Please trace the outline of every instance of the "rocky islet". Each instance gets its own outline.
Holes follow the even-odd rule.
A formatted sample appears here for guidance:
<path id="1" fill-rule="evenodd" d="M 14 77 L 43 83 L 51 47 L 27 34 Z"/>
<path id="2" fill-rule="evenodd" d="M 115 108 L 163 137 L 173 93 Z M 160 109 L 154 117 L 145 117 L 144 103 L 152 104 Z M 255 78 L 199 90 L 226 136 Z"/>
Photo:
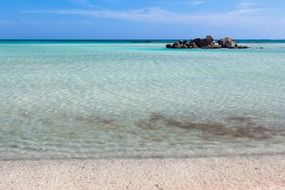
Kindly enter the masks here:
<path id="1" fill-rule="evenodd" d="M 198 38 L 190 40 L 184 40 L 176 41 L 175 43 L 166 45 L 166 48 L 188 48 L 192 49 L 194 48 L 213 49 L 227 48 L 232 49 L 245 49 L 249 47 L 245 46 L 242 46 L 238 45 L 235 39 L 228 37 L 223 38 L 225 39 L 217 40 L 217 41 L 210 35 L 209 35 L 205 37 L 207 38 Z"/>

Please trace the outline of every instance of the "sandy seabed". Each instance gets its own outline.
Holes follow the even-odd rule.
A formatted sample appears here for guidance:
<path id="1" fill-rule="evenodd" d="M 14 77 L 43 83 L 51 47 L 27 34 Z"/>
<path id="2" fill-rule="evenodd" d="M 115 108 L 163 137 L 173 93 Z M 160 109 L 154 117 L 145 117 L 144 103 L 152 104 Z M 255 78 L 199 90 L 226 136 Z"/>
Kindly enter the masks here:
<path id="1" fill-rule="evenodd" d="M 188 159 L 112 159 L 90 160 L 53 160 L 47 161 L 43 160 L 39 161 L 0 161 L 0 190 L 18 189 L 27 190 L 41 189 L 46 190 L 70 190 L 76 189 L 89 190 L 151 190 L 232 190 L 285 190 L 285 155 L 275 155 L 273 156 L 253 156 L 231 157 L 194 158 Z"/>

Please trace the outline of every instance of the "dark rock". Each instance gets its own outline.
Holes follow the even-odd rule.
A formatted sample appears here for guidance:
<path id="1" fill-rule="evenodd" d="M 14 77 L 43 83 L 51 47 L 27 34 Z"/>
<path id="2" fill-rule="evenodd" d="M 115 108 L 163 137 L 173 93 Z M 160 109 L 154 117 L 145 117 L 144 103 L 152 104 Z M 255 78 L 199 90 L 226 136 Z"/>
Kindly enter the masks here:
<path id="1" fill-rule="evenodd" d="M 229 37 L 226 37 L 226 38 L 219 40 L 218 39 L 218 44 L 221 45 L 222 48 L 236 48 L 238 47 L 236 41 L 233 39 Z"/>
<path id="2" fill-rule="evenodd" d="M 198 48 L 198 47 L 195 42 L 190 42 L 192 48 Z"/>
<path id="3" fill-rule="evenodd" d="M 221 47 L 221 45 L 215 44 L 211 44 L 202 48 L 205 49 L 220 49 Z"/>
<path id="4" fill-rule="evenodd" d="M 187 48 L 190 48 L 191 45 L 189 41 L 186 41 L 185 46 L 186 44 Z"/>
<path id="5" fill-rule="evenodd" d="M 181 45 L 180 41 L 178 41 L 173 44 L 173 48 L 181 48 L 182 47 L 182 43 Z"/>
<path id="6" fill-rule="evenodd" d="M 194 39 L 190 42 L 194 43 L 199 47 L 203 47 L 203 44 L 202 39 L 198 38 Z"/>
<path id="7" fill-rule="evenodd" d="M 199 38 L 193 40 L 191 41 L 197 45 L 197 46 L 201 48 L 202 47 L 209 45 L 208 43 L 203 40 Z"/>
<path id="8" fill-rule="evenodd" d="M 225 39 L 218 40 L 218 43 L 216 43 L 213 37 L 209 35 L 204 38 L 205 39 L 197 38 L 189 41 L 185 40 L 181 40 L 176 42 L 172 44 L 167 44 L 166 47 L 169 48 L 197 48 L 210 49 L 229 48 L 233 49 L 234 48 L 242 49 L 249 48 L 246 46 L 238 46 L 237 42 L 233 39 L 229 37 L 223 38 Z"/>
<path id="9" fill-rule="evenodd" d="M 168 44 L 167 43 L 166 48 L 173 48 L 172 44 Z"/>
<path id="10" fill-rule="evenodd" d="M 238 49 L 247 49 L 249 47 L 245 46 L 237 46 Z"/>
<path id="11" fill-rule="evenodd" d="M 207 44 L 212 44 L 214 42 L 214 38 L 212 36 L 208 35 L 204 40 Z"/>
<path id="12" fill-rule="evenodd" d="M 198 38 L 192 40 L 192 42 L 196 44 L 197 46 L 201 48 L 207 46 L 211 45 L 214 41 L 213 37 L 212 36 L 208 36 L 204 39 Z"/>

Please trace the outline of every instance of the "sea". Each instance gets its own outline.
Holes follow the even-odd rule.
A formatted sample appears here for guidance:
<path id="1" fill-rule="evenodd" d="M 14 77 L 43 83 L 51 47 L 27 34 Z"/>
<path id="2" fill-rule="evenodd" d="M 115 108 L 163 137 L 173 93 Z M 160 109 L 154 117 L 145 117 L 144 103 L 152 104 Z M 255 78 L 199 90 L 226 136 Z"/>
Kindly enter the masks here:
<path id="1" fill-rule="evenodd" d="M 251 47 L 246 49 L 166 49 L 165 45 L 173 40 L 0 40 L 0 160 L 74 159 L 151 158 L 182 158 L 228 156 L 285 154 L 285 40 L 239 40 L 239 44 Z"/>

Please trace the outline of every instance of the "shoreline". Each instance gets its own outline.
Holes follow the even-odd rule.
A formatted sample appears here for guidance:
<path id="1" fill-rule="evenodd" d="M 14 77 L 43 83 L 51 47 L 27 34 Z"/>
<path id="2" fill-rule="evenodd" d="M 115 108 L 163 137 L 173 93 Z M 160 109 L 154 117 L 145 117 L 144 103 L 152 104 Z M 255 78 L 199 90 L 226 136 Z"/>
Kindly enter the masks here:
<path id="1" fill-rule="evenodd" d="M 211 189 L 215 190 L 228 189 L 234 190 L 255 189 L 285 189 L 285 157 L 282 155 L 267 155 L 261 156 L 256 156 L 217 157 L 176 159 L 107 159 L 85 160 L 42 160 L 26 161 L 22 160 L 18 161 L 0 161 L 0 189 L 30 189 L 96 189 L 100 190 L 125 189 L 145 190 L 149 189 L 168 190 L 185 190 L 189 189 L 194 190 Z"/>

